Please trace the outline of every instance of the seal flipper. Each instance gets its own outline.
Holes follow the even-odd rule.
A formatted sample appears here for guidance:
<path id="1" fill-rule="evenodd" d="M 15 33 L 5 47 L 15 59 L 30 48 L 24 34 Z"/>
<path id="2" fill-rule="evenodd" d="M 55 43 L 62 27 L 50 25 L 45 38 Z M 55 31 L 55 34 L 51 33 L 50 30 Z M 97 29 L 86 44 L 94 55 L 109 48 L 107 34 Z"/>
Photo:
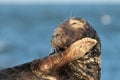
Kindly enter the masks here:
<path id="1" fill-rule="evenodd" d="M 50 80 L 60 80 L 60 78 L 58 74 L 56 73 L 58 73 L 60 68 L 66 64 L 70 63 L 70 62 L 75 60 L 85 55 L 85 53 L 89 52 L 97 43 L 98 42 L 94 39 L 88 38 L 84 38 L 82 39 L 77 41 L 70 45 L 66 50 L 59 54 L 54 54 L 49 56 L 42 59 L 36 60 L 35 61 L 31 63 L 31 69 L 32 71 L 37 77 Z"/>

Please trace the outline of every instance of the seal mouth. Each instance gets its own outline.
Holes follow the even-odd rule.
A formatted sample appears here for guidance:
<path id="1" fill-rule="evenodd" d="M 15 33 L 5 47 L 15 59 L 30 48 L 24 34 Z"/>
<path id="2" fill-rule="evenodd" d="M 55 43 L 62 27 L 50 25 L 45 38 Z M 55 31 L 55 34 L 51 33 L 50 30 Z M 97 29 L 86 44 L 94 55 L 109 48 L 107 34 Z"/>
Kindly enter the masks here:
<path id="1" fill-rule="evenodd" d="M 56 51 L 61 52 L 65 51 L 65 48 L 61 47 L 63 48 L 60 48 Z"/>

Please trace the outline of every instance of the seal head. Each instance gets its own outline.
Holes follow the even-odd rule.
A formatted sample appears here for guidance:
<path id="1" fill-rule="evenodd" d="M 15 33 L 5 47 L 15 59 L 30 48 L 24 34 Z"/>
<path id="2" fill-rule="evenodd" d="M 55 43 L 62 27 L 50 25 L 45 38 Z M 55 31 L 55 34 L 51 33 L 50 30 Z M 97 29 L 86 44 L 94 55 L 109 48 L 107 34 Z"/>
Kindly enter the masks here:
<path id="1" fill-rule="evenodd" d="M 60 24 L 58 28 L 54 31 L 51 42 L 52 46 L 57 50 L 64 50 L 68 48 L 70 44 L 71 44 L 76 41 L 81 39 L 87 37 L 95 39 L 95 36 L 97 39 L 96 35 L 97 37 L 97 34 L 95 30 L 87 23 L 88 22 L 83 19 L 79 18 L 71 18 L 66 21 Z"/>

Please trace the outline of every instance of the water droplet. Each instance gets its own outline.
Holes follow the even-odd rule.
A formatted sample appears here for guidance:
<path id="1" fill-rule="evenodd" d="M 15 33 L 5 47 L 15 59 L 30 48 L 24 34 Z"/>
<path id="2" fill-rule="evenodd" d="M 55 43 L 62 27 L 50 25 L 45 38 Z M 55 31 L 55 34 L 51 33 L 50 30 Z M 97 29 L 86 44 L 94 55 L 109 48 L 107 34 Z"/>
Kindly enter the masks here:
<path id="1" fill-rule="evenodd" d="M 111 16 L 107 14 L 103 15 L 101 18 L 101 22 L 105 25 L 107 25 L 111 23 Z"/>

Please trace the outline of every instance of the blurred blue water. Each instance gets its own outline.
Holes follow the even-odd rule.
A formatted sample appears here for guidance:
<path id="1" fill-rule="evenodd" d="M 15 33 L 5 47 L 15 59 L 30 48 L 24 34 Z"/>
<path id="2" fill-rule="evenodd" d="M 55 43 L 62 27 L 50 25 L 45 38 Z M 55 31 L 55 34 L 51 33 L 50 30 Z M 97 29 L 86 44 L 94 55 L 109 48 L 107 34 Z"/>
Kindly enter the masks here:
<path id="1" fill-rule="evenodd" d="M 120 5 L 92 5 L 26 5 L 22 4 L 24 5 L 0 5 L 0 69 L 10 67 L 27 62 L 31 61 L 37 58 L 43 57 L 49 54 L 49 52 L 51 48 L 50 40 L 52 35 L 52 33 L 59 23 L 65 20 L 70 17 L 79 17 L 87 19 L 88 22 L 95 28 L 99 35 L 101 39 L 102 45 L 102 80 L 119 80 L 120 72 L 120 63 L 119 65 L 120 56 L 119 51 L 120 53 L 120 42 L 119 44 L 120 38 Z"/>

